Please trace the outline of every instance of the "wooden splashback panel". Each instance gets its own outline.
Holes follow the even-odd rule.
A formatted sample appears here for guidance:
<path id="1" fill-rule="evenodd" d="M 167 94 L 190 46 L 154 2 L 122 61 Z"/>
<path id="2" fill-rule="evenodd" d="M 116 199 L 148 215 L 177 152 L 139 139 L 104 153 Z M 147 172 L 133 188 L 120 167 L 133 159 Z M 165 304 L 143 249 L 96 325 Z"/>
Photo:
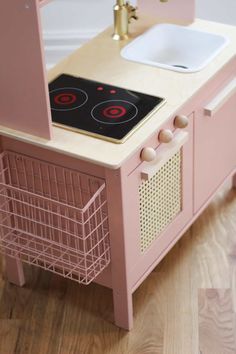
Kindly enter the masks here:
<path id="1" fill-rule="evenodd" d="M 172 22 L 179 22 L 184 24 L 193 23 L 195 16 L 195 0 L 169 0 L 163 3 L 159 0 L 138 0 L 138 6 L 140 13 L 144 13 L 152 16 L 157 18 L 158 20 Z"/>

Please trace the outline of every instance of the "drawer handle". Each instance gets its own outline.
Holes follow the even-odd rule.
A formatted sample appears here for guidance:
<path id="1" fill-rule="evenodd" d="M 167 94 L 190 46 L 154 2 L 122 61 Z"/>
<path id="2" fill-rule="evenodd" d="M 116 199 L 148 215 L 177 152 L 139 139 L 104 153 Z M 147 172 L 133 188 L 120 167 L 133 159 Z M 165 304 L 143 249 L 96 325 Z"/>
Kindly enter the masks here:
<path id="1" fill-rule="evenodd" d="M 204 113 L 208 116 L 212 116 L 218 112 L 220 108 L 224 105 L 225 102 L 231 98 L 234 93 L 236 93 L 236 78 L 235 78 L 207 105 L 204 109 Z"/>
<path id="2" fill-rule="evenodd" d="M 162 152 L 158 153 L 157 151 L 157 156 L 155 160 L 151 162 L 149 162 L 147 166 L 141 171 L 141 178 L 144 180 L 148 180 L 154 176 L 166 162 L 180 150 L 182 146 L 186 143 L 188 139 L 189 133 L 187 132 L 181 131 L 183 132 L 178 133 L 168 145 L 166 145 Z"/>
<path id="3" fill-rule="evenodd" d="M 160 143 L 170 143 L 173 139 L 174 136 L 171 130 L 167 129 L 163 129 L 165 130 L 161 130 L 159 134 L 158 139 Z"/>
<path id="4" fill-rule="evenodd" d="M 175 117 L 174 122 L 174 126 L 177 128 L 182 129 L 187 127 L 189 123 L 189 120 L 187 116 L 183 115 L 179 115 Z"/>
<path id="5" fill-rule="evenodd" d="M 155 160 L 156 156 L 156 152 L 153 148 L 149 147 L 147 147 L 142 150 L 140 158 L 141 158 L 141 161 L 151 162 L 151 161 Z"/>

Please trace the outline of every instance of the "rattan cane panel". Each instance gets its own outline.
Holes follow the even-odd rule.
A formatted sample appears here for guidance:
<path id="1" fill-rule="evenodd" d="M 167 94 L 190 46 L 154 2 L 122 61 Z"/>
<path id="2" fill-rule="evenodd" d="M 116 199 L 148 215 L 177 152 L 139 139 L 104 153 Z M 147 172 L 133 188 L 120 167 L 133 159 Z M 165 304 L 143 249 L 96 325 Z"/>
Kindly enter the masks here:
<path id="1" fill-rule="evenodd" d="M 182 205 L 182 155 L 181 150 L 170 158 L 154 176 L 149 180 L 142 183 L 139 188 L 140 206 L 140 217 L 141 239 L 141 252 L 144 252 L 176 216 L 181 211 Z"/>

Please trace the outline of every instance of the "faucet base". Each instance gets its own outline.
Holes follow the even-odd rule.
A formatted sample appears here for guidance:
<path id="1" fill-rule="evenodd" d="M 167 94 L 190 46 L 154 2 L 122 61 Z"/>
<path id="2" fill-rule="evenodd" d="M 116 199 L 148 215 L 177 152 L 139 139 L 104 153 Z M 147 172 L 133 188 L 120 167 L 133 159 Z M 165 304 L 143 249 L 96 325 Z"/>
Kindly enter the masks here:
<path id="1" fill-rule="evenodd" d="M 120 40 L 125 40 L 129 39 L 129 38 L 128 34 L 124 34 L 122 35 L 115 33 L 112 35 L 113 40 L 119 41 Z"/>
<path id="2" fill-rule="evenodd" d="M 114 11 L 114 30 L 113 39 L 118 41 L 121 40 L 126 40 L 130 37 L 128 36 L 129 30 L 129 24 L 131 19 L 137 19 L 136 12 L 136 8 L 129 4 L 130 3 L 126 0 L 117 0 L 116 4 L 113 9 Z"/>

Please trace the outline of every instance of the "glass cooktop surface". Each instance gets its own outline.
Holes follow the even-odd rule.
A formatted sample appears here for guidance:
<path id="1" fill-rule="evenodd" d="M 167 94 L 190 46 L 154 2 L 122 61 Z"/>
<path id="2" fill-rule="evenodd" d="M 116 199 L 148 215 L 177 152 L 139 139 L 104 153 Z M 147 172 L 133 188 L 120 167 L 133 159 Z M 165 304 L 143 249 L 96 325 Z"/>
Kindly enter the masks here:
<path id="1" fill-rule="evenodd" d="M 162 98 L 153 96 L 125 89 L 78 77 L 62 74 L 49 84 L 51 110 L 53 123 L 58 126 L 102 139 L 111 141 L 117 143 L 122 143 L 153 113 L 166 101 Z"/>

